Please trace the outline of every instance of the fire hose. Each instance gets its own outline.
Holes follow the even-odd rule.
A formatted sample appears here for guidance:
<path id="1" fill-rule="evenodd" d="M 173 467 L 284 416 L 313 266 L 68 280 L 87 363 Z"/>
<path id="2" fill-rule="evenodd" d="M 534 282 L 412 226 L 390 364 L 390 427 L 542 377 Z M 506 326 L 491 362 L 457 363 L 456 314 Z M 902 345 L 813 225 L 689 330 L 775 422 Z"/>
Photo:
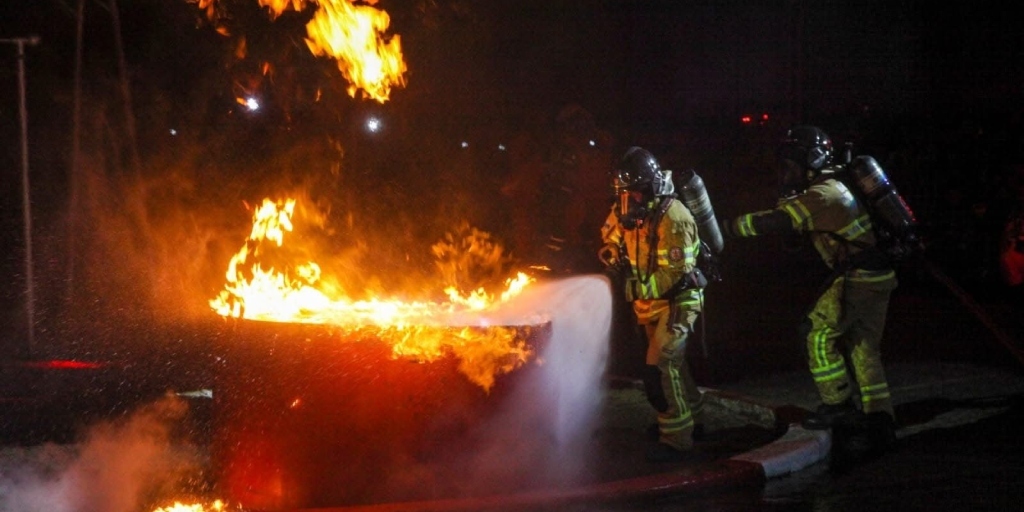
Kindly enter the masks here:
<path id="1" fill-rule="evenodd" d="M 930 276 L 947 288 L 976 319 L 980 322 L 1009 353 L 1015 357 L 1018 362 L 1024 365 L 1024 351 L 1017 347 L 1013 339 L 998 325 L 978 302 L 965 290 L 954 281 L 939 268 L 930 261 L 924 260 L 924 265 Z"/>

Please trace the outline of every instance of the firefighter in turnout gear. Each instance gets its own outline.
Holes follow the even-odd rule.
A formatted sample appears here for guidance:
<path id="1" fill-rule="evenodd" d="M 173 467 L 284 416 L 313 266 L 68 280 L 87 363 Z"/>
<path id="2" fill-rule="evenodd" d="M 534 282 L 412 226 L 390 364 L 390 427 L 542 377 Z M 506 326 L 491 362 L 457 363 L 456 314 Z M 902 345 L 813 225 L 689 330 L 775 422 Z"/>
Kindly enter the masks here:
<path id="1" fill-rule="evenodd" d="M 691 374 L 686 358 L 687 342 L 702 307 L 705 279 L 695 264 L 701 244 L 694 216 L 676 196 L 670 171 L 663 170 L 651 153 L 637 146 L 628 150 L 614 171 L 614 185 L 618 200 L 604 223 L 601 233 L 604 245 L 599 254 L 601 261 L 611 269 L 617 269 L 621 274 L 626 301 L 631 302 L 638 323 L 645 331 L 647 342 L 645 386 L 649 402 L 657 411 L 658 442 L 650 447 L 646 455 L 651 462 L 681 462 L 692 447 L 695 427 L 701 424 L 702 396 Z"/>
<path id="2" fill-rule="evenodd" d="M 803 427 L 811 429 L 827 429 L 836 424 L 867 419 L 869 425 L 880 425 L 890 433 L 894 424 L 894 409 L 882 362 L 880 347 L 890 295 L 898 283 L 891 263 L 876 247 L 876 234 L 864 205 L 858 202 L 852 190 L 837 177 L 843 166 L 832 166 L 833 149 L 831 140 L 825 132 L 814 126 L 796 126 L 788 131 L 780 149 L 783 196 L 774 209 L 745 214 L 722 223 L 722 230 L 726 237 L 749 237 L 770 234 L 807 233 L 823 261 L 832 271 L 819 296 L 803 320 L 800 331 L 806 342 L 809 368 L 822 402 L 815 412 L 804 420 Z M 859 406 L 853 399 L 859 395 Z"/>

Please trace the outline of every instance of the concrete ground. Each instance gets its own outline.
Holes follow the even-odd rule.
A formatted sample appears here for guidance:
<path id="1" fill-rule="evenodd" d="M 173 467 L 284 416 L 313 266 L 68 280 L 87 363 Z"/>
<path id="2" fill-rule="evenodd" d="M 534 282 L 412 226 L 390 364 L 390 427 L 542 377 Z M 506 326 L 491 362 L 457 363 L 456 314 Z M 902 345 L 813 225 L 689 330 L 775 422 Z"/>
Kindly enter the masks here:
<path id="1" fill-rule="evenodd" d="M 591 443 L 594 465 L 591 483 L 565 489 L 541 489 L 513 494 L 471 498 L 333 508 L 337 511 L 462 510 L 645 510 L 645 504 L 658 499 L 762 489 L 771 483 L 790 479 L 829 464 L 836 439 L 831 431 L 807 431 L 798 426 L 799 419 L 818 403 L 807 373 L 792 371 L 705 388 L 707 435 L 696 446 L 692 457 L 681 463 L 654 464 L 644 461 L 644 448 L 651 442 L 645 430 L 656 420 L 637 380 L 609 379 L 607 393 Z M 968 363 L 891 363 L 888 373 L 899 420 L 897 436 L 904 439 L 929 430 L 949 429 L 977 422 L 1007 410 L 1000 397 L 1024 395 L 1024 372 Z M 44 452 L 52 454 L 62 446 L 73 453 L 74 445 L 61 444 L 59 439 L 36 443 L 31 439 L 15 440 L 18 427 L 39 428 L 40 424 L 60 418 L 32 416 L 29 402 L 3 401 L 5 446 L 0 451 L 0 484 L 7 482 L 11 468 Z M 184 395 L 200 412 L 209 404 L 209 396 L 200 392 Z M 0 504 L 6 488 L 0 485 Z"/>

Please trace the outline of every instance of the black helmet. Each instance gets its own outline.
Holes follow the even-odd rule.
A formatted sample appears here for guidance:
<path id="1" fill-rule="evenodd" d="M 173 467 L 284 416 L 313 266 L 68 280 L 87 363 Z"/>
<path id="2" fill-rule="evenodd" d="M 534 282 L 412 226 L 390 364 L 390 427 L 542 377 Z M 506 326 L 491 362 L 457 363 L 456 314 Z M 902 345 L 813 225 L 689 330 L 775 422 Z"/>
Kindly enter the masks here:
<path id="1" fill-rule="evenodd" d="M 621 192 L 625 190 L 642 192 L 647 196 L 653 197 L 672 193 L 674 188 L 667 179 L 655 157 L 648 151 L 639 147 L 631 147 L 626 152 L 614 172 L 614 186 L 617 192 Z"/>
<path id="2" fill-rule="evenodd" d="M 787 133 L 782 143 L 779 155 L 781 159 L 791 161 L 802 168 L 816 173 L 831 162 L 833 154 L 832 141 L 824 131 L 814 126 L 804 125 L 791 128 Z"/>

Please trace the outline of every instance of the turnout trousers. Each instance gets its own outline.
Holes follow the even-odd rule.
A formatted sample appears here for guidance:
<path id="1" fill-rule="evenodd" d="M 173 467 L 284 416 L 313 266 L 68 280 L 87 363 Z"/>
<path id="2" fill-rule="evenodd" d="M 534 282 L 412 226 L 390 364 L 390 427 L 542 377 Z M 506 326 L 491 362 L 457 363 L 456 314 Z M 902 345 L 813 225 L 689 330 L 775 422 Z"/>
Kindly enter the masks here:
<path id="1" fill-rule="evenodd" d="M 894 416 L 893 405 L 882 361 L 880 347 L 890 295 L 897 285 L 895 275 L 891 270 L 884 272 L 859 271 L 855 269 L 835 279 L 819 298 L 805 319 L 806 345 L 809 369 L 824 404 L 839 404 L 857 392 L 864 413 L 885 411 Z M 851 369 L 855 378 L 849 377 Z"/>
<path id="2" fill-rule="evenodd" d="M 692 449 L 694 424 L 701 422 L 702 406 L 702 396 L 691 373 L 686 357 L 687 342 L 693 330 L 699 311 L 686 303 L 675 303 L 665 300 L 635 301 L 634 307 L 639 323 L 644 329 L 648 341 L 646 364 L 657 368 L 660 388 L 653 398 L 649 392 L 648 397 L 657 412 L 657 419 L 659 430 L 659 441 L 681 450 Z"/>

